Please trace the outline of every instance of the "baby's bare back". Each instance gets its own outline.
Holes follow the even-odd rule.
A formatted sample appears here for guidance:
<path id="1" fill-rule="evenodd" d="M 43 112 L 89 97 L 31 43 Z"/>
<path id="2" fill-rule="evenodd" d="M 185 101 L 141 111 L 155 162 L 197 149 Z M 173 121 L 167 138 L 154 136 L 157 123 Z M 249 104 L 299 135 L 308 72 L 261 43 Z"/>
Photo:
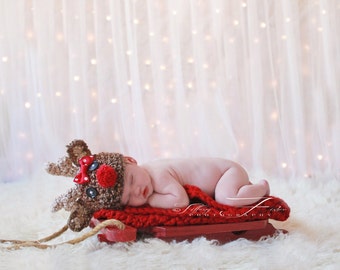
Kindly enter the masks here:
<path id="1" fill-rule="evenodd" d="M 164 184 L 164 181 L 178 181 L 182 185 L 195 185 L 210 196 L 214 195 L 216 184 L 227 170 L 234 166 L 239 166 L 235 162 L 220 158 L 192 158 L 190 159 L 166 159 L 154 161 L 143 165 L 143 167 L 148 171 L 156 186 L 159 184 Z"/>

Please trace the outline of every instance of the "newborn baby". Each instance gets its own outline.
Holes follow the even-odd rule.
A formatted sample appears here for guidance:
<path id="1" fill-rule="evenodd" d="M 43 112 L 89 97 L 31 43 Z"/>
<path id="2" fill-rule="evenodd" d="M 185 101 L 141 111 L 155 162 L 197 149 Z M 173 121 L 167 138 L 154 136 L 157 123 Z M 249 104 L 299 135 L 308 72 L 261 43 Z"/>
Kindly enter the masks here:
<path id="1" fill-rule="evenodd" d="M 198 187 L 204 192 L 212 197 L 218 202 L 225 205 L 236 206 L 240 206 L 252 204 L 256 202 L 264 196 L 269 196 L 270 190 L 267 180 L 263 180 L 256 184 L 252 184 L 249 180 L 247 173 L 240 165 L 232 161 L 220 158 L 202 158 L 180 159 L 168 159 L 160 160 L 141 165 L 139 166 L 133 158 L 129 157 L 124 157 L 125 166 L 124 183 L 124 187 L 121 201 L 122 205 L 137 206 L 148 204 L 153 207 L 167 208 L 184 207 L 189 205 L 189 199 L 183 185 L 193 185 Z"/>
<path id="2" fill-rule="evenodd" d="M 68 223 L 69 228 L 75 231 L 80 231 L 88 225 L 94 213 L 102 209 L 121 209 L 125 206 L 141 206 L 148 203 L 151 207 L 166 208 L 179 208 L 188 206 L 189 198 L 183 186 L 188 185 L 196 186 L 220 203 L 232 206 L 241 206 L 255 203 L 263 197 L 269 195 L 269 185 L 265 179 L 256 184 L 250 183 L 246 171 L 238 164 L 232 161 L 216 158 L 166 159 L 152 162 L 139 166 L 135 160 L 120 153 L 104 152 L 93 154 L 83 140 L 74 140 L 67 146 L 67 155 L 56 163 L 48 163 L 47 170 L 50 174 L 74 177 L 75 186 L 66 193 L 57 198 L 53 207 L 54 212 L 63 209 L 71 212 Z"/>

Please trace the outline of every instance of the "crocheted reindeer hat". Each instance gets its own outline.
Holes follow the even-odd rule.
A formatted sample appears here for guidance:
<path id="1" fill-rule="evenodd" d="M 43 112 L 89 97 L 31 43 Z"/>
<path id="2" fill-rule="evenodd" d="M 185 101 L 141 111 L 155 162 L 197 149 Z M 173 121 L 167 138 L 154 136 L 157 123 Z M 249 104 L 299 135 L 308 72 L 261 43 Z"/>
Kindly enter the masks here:
<path id="1" fill-rule="evenodd" d="M 93 155 L 87 145 L 83 140 L 73 140 L 67 147 L 68 156 L 63 158 L 57 163 L 49 163 L 47 169 L 48 174 L 73 177 L 76 186 L 72 188 L 65 194 L 60 196 L 56 199 L 53 207 L 53 211 L 57 211 L 63 208 L 67 211 L 71 212 L 68 222 L 69 228 L 74 231 L 79 231 L 88 226 L 94 212 L 103 209 L 118 209 L 122 208 L 121 199 L 124 183 L 124 172 L 125 168 L 123 155 L 118 153 L 107 153 L 103 152 Z"/>

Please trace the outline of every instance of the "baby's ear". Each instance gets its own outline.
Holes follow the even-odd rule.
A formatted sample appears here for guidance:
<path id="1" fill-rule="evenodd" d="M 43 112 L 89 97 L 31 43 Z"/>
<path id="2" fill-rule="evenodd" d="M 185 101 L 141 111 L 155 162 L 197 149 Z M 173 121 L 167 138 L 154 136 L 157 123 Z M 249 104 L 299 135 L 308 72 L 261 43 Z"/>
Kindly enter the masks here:
<path id="1" fill-rule="evenodd" d="M 127 164 L 136 164 L 137 166 L 137 161 L 133 158 L 129 156 L 124 156 L 124 162 Z"/>

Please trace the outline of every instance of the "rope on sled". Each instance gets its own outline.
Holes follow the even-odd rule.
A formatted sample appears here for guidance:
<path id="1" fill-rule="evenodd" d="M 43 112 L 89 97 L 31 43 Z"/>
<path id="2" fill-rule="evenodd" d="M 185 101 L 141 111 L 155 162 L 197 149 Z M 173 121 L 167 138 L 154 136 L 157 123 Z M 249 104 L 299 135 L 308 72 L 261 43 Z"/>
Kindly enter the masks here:
<path id="1" fill-rule="evenodd" d="M 103 221 L 96 226 L 90 231 L 79 237 L 61 243 L 55 244 L 43 244 L 59 236 L 69 229 L 67 225 L 66 225 L 58 231 L 49 236 L 46 237 L 39 240 L 33 241 L 11 240 L 6 240 L 0 239 L 0 243 L 10 243 L 13 244 L 5 249 L 11 250 L 15 250 L 19 249 L 23 247 L 33 247 L 41 249 L 46 249 L 52 247 L 54 247 L 65 244 L 76 244 L 81 242 L 92 236 L 97 234 L 100 230 L 107 227 L 114 226 L 122 230 L 125 229 L 125 225 L 121 221 L 114 219 L 111 219 Z"/>

